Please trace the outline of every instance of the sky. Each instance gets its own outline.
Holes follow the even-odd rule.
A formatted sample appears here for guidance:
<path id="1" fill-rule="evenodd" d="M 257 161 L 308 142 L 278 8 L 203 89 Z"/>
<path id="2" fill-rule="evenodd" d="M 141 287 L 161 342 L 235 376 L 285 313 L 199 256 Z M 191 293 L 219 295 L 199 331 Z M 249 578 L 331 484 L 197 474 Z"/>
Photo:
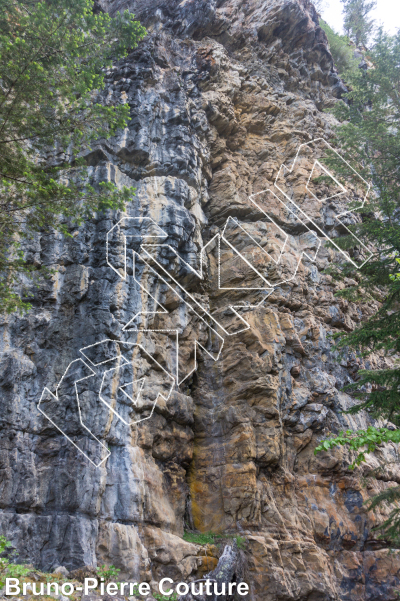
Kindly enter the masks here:
<path id="1" fill-rule="evenodd" d="M 370 14 L 375 18 L 377 22 L 382 24 L 386 32 L 393 34 L 400 26 L 400 0 L 377 0 L 377 8 Z M 338 0 L 326 0 L 327 8 L 321 11 L 323 17 L 334 30 L 340 33 L 343 33 L 342 25 L 343 21 L 342 14 L 342 3 Z"/>

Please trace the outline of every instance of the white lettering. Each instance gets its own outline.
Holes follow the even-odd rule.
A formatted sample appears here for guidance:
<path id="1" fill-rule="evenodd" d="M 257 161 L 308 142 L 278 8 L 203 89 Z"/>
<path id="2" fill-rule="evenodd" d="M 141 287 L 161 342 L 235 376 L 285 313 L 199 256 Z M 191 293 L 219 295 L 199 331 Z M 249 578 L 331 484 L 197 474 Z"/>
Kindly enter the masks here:
<path id="1" fill-rule="evenodd" d="M 19 580 L 15 578 L 6 578 L 6 595 L 16 595 L 20 594 Z M 13 589 L 15 590 L 10 590 Z"/>
<path id="2" fill-rule="evenodd" d="M 138 583 L 136 582 L 132 582 L 134 583 L 130 583 L 130 595 L 133 596 L 137 591 Z"/>
<path id="3" fill-rule="evenodd" d="M 239 595 L 244 596 L 248 594 L 249 590 L 248 584 L 244 583 L 239 583 L 237 586 L 237 591 Z"/>
<path id="4" fill-rule="evenodd" d="M 53 594 L 59 595 L 59 587 L 58 583 L 47 583 L 46 592 L 47 590 L 47 596 L 51 596 Z M 52 587 L 54 587 L 54 589 L 52 592 Z"/>
<path id="5" fill-rule="evenodd" d="M 214 582 L 214 593 L 216 596 L 225 595 L 226 593 L 225 587 L 225 583 L 222 583 L 221 587 L 221 591 L 219 593 L 218 590 L 218 583 L 216 582 Z"/>
<path id="6" fill-rule="evenodd" d="M 139 586 L 139 594 L 142 595 L 149 595 L 150 593 L 150 587 L 148 583 L 141 583 Z"/>
<path id="7" fill-rule="evenodd" d="M 189 586 L 185 583 L 179 583 L 176 588 L 176 593 L 179 595 L 187 595 L 189 592 Z M 184 587 L 184 590 L 182 590 L 182 587 Z"/>
<path id="8" fill-rule="evenodd" d="M 172 591 L 174 590 L 170 589 L 167 591 L 163 588 L 164 583 L 173 583 L 173 580 L 169 578 L 164 578 L 160 581 L 159 586 L 159 590 L 161 594 L 169 596 L 170 595 L 174 592 Z"/>
<path id="9" fill-rule="evenodd" d="M 37 582 L 33 583 L 32 592 L 33 595 L 36 596 L 40 595 L 43 596 L 44 594 L 44 583 L 40 583 L 40 591 L 37 591 Z"/>
<path id="10" fill-rule="evenodd" d="M 112 582 L 108 583 L 106 588 L 107 594 L 111 596 L 115 596 L 118 592 L 118 585 L 115 583 L 110 583 Z"/>
<path id="11" fill-rule="evenodd" d="M 192 583 L 191 584 L 191 592 L 192 596 L 203 596 L 203 586 L 202 582 L 198 583 L 198 588 L 196 592 L 196 583 L 194 582 Z"/>
<path id="12" fill-rule="evenodd" d="M 27 595 L 28 594 L 27 590 L 29 586 L 30 590 L 32 590 L 32 584 L 28 582 L 29 583 L 23 583 L 23 595 Z"/>
<path id="13" fill-rule="evenodd" d="M 94 578 L 85 578 L 84 585 L 84 593 L 85 595 L 89 595 L 89 591 L 94 589 L 97 588 L 98 584 L 98 580 Z"/>
<path id="14" fill-rule="evenodd" d="M 233 595 L 233 588 L 237 586 L 237 583 L 235 582 L 231 583 L 230 582 L 228 586 L 229 592 L 228 594 L 231 595 L 229 596 Z"/>
<path id="15" fill-rule="evenodd" d="M 74 585 L 71 583 L 63 583 L 61 587 L 61 591 L 62 595 L 69 596 L 73 594 L 74 592 Z M 67 586 L 69 590 L 67 592 Z"/>

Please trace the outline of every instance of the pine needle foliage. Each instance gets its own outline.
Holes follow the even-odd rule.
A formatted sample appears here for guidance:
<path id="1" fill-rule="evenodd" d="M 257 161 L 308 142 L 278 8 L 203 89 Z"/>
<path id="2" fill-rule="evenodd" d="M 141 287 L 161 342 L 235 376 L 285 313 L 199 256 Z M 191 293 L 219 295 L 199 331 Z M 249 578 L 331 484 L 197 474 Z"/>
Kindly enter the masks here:
<path id="1" fill-rule="evenodd" d="M 368 510 L 375 511 L 387 503 L 392 508 L 387 519 L 385 520 L 374 529 L 380 531 L 380 537 L 390 542 L 392 546 L 399 548 L 400 544 L 400 486 L 395 486 L 386 489 L 367 502 L 366 506 Z"/>
<path id="2" fill-rule="evenodd" d="M 322 19 L 320 19 L 319 25 L 324 31 L 327 37 L 329 46 L 334 62 L 334 64 L 340 74 L 342 75 L 349 70 L 357 69 L 359 61 L 354 56 L 354 47 L 350 44 L 350 40 L 347 36 L 341 35 L 336 32 Z"/>
<path id="3" fill-rule="evenodd" d="M 400 104 L 400 32 L 393 37 L 379 31 L 367 58 L 372 67 L 349 72 L 347 76 L 351 91 L 347 95 L 347 102 L 338 102 L 333 111 L 341 123 L 336 132 L 338 145 L 344 157 L 364 178 L 372 183 L 372 192 L 368 201 L 360 212 L 360 222 L 351 227 L 356 236 L 373 249 L 373 258 L 357 272 L 351 264 L 345 265 L 338 277 L 345 275 L 353 277 L 359 283 L 350 289 L 339 291 L 338 296 L 366 301 L 373 297 L 381 302 L 380 308 L 375 315 L 351 332 L 334 336 L 338 348 L 351 349 L 366 358 L 373 352 L 379 351 L 394 360 L 393 368 L 376 370 L 366 369 L 358 371 L 358 380 L 346 387 L 359 401 L 348 412 L 354 414 L 366 408 L 374 419 L 382 418 L 400 427 L 400 365 L 395 361 L 400 352 Z M 374 451 L 377 445 L 390 440 L 399 443 L 400 431 L 383 429 L 380 433 L 373 427 L 366 432 L 358 431 L 322 442 L 316 451 L 325 451 L 340 443 L 358 452 L 355 465 L 365 460 L 365 454 Z M 392 514 L 382 527 L 385 535 L 392 538 L 400 534 L 400 513 L 394 508 Z M 332 154 L 326 163 L 344 180 L 356 179 L 350 170 Z M 374 498 L 370 505 L 372 509 L 391 499 L 400 498 L 395 492 L 387 492 Z M 345 248 L 352 244 L 349 238 L 343 238 L 339 243 Z"/>
<path id="4" fill-rule="evenodd" d="M 370 13 L 376 6 L 376 0 L 341 0 L 343 5 L 344 29 L 348 37 L 358 46 L 362 45 L 366 47 L 374 28 L 374 20 L 370 17 Z"/>
<path id="5" fill-rule="evenodd" d="M 97 192 L 88 184 L 87 169 L 82 155 L 94 140 L 109 137 L 125 126 L 129 117 L 129 105 L 122 103 L 107 103 L 101 99 L 105 73 L 115 59 L 121 58 L 143 38 L 146 30 L 127 11 L 112 18 L 101 11 L 95 14 L 92 0 L 0 0 L 0 310 L 11 311 L 30 307 L 14 285 L 20 278 L 21 274 L 31 276 L 36 268 L 27 262 L 21 242 L 34 236 L 35 232 L 56 228 L 68 235 L 68 223 L 80 223 L 95 212 L 111 208 L 122 208 L 132 195 L 133 190 L 119 190 L 110 183 L 104 183 Z"/>
<path id="6" fill-rule="evenodd" d="M 372 193 L 368 202 L 361 211 L 362 220 L 352 228 L 357 237 L 374 249 L 373 258 L 360 270 L 361 279 L 358 285 L 337 295 L 363 300 L 369 294 L 382 301 L 380 310 L 370 319 L 352 332 L 337 337 L 337 347 L 351 347 L 367 357 L 372 351 L 383 351 L 388 355 L 394 355 L 400 352 L 400 267 L 398 259 L 400 255 L 400 138 L 398 134 L 400 121 L 400 35 L 389 36 L 381 32 L 368 56 L 374 67 L 369 70 L 360 69 L 350 74 L 351 90 L 347 95 L 349 104 L 338 102 L 333 112 L 343 122 L 337 130 L 337 141 L 345 158 L 352 164 L 365 179 L 372 182 Z M 360 379 L 350 387 L 362 402 L 349 411 L 355 413 L 362 409 L 369 409 L 374 418 L 383 417 L 400 426 L 400 368 L 382 370 L 364 370 L 358 372 Z M 352 179 L 355 175 L 332 154 L 328 162 L 343 179 Z M 354 268 L 347 264 L 343 270 L 345 275 L 354 275 Z M 344 237 L 339 243 L 345 248 L 355 243 Z"/>

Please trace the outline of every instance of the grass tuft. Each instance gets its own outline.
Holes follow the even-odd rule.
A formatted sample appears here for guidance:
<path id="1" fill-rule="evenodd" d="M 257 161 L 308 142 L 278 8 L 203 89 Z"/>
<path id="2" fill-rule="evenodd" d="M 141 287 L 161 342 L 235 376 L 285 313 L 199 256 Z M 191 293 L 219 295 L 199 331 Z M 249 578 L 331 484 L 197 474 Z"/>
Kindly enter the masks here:
<path id="1" fill-rule="evenodd" d="M 237 545 L 239 549 L 243 550 L 245 546 L 246 539 L 244 537 L 237 535 L 237 536 L 230 534 L 217 534 L 210 531 L 205 533 L 184 531 L 183 540 L 195 544 L 203 545 L 212 544 L 216 544 L 219 539 L 231 539 L 236 540 Z"/>

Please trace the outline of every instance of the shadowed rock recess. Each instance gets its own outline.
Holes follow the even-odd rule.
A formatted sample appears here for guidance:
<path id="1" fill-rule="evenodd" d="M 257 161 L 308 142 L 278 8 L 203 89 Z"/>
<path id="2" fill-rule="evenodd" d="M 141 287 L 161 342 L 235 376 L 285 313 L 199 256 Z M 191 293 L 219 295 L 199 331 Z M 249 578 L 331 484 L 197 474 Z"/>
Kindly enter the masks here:
<path id="1" fill-rule="evenodd" d="M 122 329 L 136 314 L 154 310 L 154 297 L 169 311 L 145 317 L 153 330 L 180 329 L 180 364 L 187 375 L 194 368 L 194 336 L 211 348 L 214 343 L 202 321 L 169 287 L 152 282 L 153 300 L 133 281 L 131 255 L 127 255 L 127 279 L 122 279 L 106 262 L 106 234 L 124 215 L 110 212 L 71 230 L 71 238 L 45 231 L 26 248 L 32 263 L 54 269 L 53 275 L 38 288 L 31 287 L 33 309 L 23 316 L 2 317 L 0 480 L 0 530 L 19 552 L 18 562 L 29 562 L 44 570 L 114 564 L 124 579 L 157 583 L 164 576 L 189 583 L 213 571 L 249 583 L 251 601 L 386 601 L 397 599 L 400 561 L 371 530 L 385 515 L 366 513 L 363 501 L 400 478 L 397 466 L 374 471 L 381 463 L 397 458 L 396 447 L 388 445 L 353 472 L 347 468 L 352 456 L 342 450 L 314 457 L 313 450 L 321 438 L 346 426 L 360 427 L 369 423 L 366 416 L 351 418 L 340 413 L 355 401 L 340 389 L 355 377 L 361 361 L 351 353 L 340 357 L 331 347 L 329 332 L 351 329 L 377 309 L 334 298 L 339 285 L 323 271 L 341 255 L 324 244 L 314 264 L 304 258 L 294 279 L 278 287 L 259 308 L 251 308 L 265 297 L 265 291 L 245 291 L 254 283 L 254 270 L 221 245 L 221 289 L 217 282 L 216 251 L 209 253 L 206 274 L 201 282 L 179 266 L 177 256 L 161 250 L 160 261 L 204 307 L 234 329 L 237 318 L 228 306 L 245 302 L 250 306 L 241 313 L 252 328 L 227 337 L 218 361 L 200 350 L 197 371 L 185 379 L 166 401 L 159 402 L 151 419 L 129 427 L 112 412 L 104 419 L 104 408 L 87 389 L 86 422 L 111 455 L 97 469 L 36 408 L 45 385 L 52 391 L 71 362 L 80 357 L 79 349 L 103 340 L 128 341 L 130 333 Z M 237 218 L 229 233 L 235 247 L 264 270 L 273 284 L 290 268 L 297 252 L 316 244 L 307 232 L 294 228 L 284 212 L 279 223 L 290 236 L 290 249 L 279 267 L 266 258 L 263 248 L 273 254 L 279 246 L 279 237 L 248 197 L 272 186 L 280 165 L 293 159 L 299 145 L 317 138 L 332 139 L 335 119 L 323 110 L 333 105 L 345 89 L 337 74 L 313 5 L 307 0 L 98 0 L 97 9 L 113 13 L 128 8 L 148 29 L 148 37 L 128 56 L 106 74 L 105 102 L 128 102 L 132 117 L 126 130 L 107 142 L 100 142 L 86 155 L 93 183 L 108 179 L 137 189 L 126 211 L 129 217 L 149 217 L 169 235 L 166 240 L 186 262 L 198 269 L 200 249 L 220 231 L 229 216 Z M 92 439 L 74 420 L 74 392 L 72 383 L 62 398 L 71 438 L 89 453 Z M 174 335 L 154 332 L 148 345 L 158 366 L 170 365 Z M 324 205 L 309 198 L 306 211 L 333 237 L 335 204 Z M 183 541 L 184 530 L 211 531 L 225 536 L 225 544 L 199 545 Z M 148 362 L 142 370 L 158 388 L 163 371 Z M 215 570 L 222 554 L 236 561 L 224 569 Z M 384 366 L 386 360 L 378 355 L 370 364 Z M 141 251 L 136 240 L 129 248 Z"/>

